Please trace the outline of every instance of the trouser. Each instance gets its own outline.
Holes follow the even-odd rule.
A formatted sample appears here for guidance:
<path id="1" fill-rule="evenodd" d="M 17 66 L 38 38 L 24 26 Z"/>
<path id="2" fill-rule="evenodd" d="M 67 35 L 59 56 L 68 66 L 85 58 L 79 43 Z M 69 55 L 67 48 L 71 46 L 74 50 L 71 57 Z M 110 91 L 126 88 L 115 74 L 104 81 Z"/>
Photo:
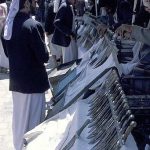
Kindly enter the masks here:
<path id="1" fill-rule="evenodd" d="M 78 48 L 76 43 L 75 40 L 71 40 L 71 41 L 68 47 L 66 47 L 53 44 L 53 47 L 55 45 L 55 47 L 60 55 L 61 53 L 62 55 L 62 63 L 65 63 L 78 59 Z M 53 54 L 54 56 L 54 52 L 51 51 Z"/>
<path id="2" fill-rule="evenodd" d="M 55 44 L 54 44 L 51 42 L 53 34 L 52 34 L 48 36 L 48 45 L 50 52 L 52 55 L 53 56 L 57 57 L 56 58 L 56 59 L 60 59 L 62 56 L 62 52 L 61 47 Z"/>
<path id="3" fill-rule="evenodd" d="M 13 118 L 12 123 L 13 141 L 15 149 L 16 150 L 22 150 L 23 146 L 23 137 L 26 132 L 32 129 L 43 121 L 44 121 L 45 113 L 44 109 L 45 103 L 45 93 L 24 94 L 22 93 L 16 92 L 12 92 L 13 102 Z"/>
<path id="4" fill-rule="evenodd" d="M 78 48 L 76 43 L 75 40 L 71 40 L 70 45 L 67 47 L 62 47 L 62 58 L 63 56 L 62 60 L 63 58 L 63 63 L 65 63 L 78 59 Z"/>

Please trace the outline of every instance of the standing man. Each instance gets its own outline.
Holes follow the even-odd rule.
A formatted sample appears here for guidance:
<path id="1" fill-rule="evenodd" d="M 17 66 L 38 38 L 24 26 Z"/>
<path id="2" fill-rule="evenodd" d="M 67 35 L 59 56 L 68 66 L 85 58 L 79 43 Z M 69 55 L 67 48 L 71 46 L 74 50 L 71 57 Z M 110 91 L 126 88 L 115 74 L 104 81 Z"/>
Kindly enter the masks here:
<path id="1" fill-rule="evenodd" d="M 62 50 L 63 63 L 64 63 L 77 59 L 77 48 L 75 51 L 74 48 L 76 43 L 74 42 L 75 36 L 75 29 L 74 14 L 73 7 L 75 4 L 75 0 L 65 0 L 67 1 L 62 1 L 62 2 L 56 15 L 56 17 L 54 23 L 55 28 L 54 33 L 52 39 L 52 43 L 57 45 L 61 46 Z"/>
<path id="2" fill-rule="evenodd" d="M 23 144 L 23 139 L 24 133 L 30 130 L 42 122 L 44 118 L 44 113 L 45 91 L 49 88 L 49 84 L 47 75 L 44 64 L 48 61 L 49 57 L 48 51 L 45 49 L 44 38 L 44 32 L 42 27 L 40 23 L 30 18 L 31 9 L 35 8 L 35 2 L 28 0 L 13 0 L 11 4 L 10 9 L 8 16 L 6 20 L 6 24 L 4 30 L 4 35 L 3 44 L 5 52 L 9 59 L 10 77 L 10 83 L 9 87 L 12 92 L 13 104 L 13 121 L 12 119 L 13 125 L 13 139 L 15 150 L 22 150 Z"/>
<path id="3" fill-rule="evenodd" d="M 57 66 L 57 61 L 58 63 L 61 59 L 62 55 L 61 49 L 60 47 L 56 45 L 51 42 L 55 27 L 54 26 L 54 21 L 56 14 L 54 11 L 54 4 L 53 0 L 51 0 L 48 6 L 47 12 L 45 20 L 45 31 L 47 43 L 47 45 L 52 56 L 55 67 Z"/>

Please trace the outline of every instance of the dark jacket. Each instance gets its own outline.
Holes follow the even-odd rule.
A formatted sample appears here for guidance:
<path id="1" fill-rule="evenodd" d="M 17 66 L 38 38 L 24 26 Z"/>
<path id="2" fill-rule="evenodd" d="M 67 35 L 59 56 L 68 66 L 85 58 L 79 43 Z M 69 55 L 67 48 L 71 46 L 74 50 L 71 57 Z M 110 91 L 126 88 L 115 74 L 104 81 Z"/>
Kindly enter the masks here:
<path id="1" fill-rule="evenodd" d="M 142 6 L 139 12 L 136 16 L 134 24 L 139 26 L 146 27 L 147 27 L 148 23 L 150 19 L 150 13 L 149 13 L 146 11 L 145 10 L 144 6 Z"/>
<path id="2" fill-rule="evenodd" d="M 118 4 L 117 13 L 118 22 L 121 24 L 119 25 L 124 24 L 131 24 L 132 22 L 132 12 L 133 14 L 132 9 L 133 9 L 131 4 L 129 0 L 119 0 Z"/>
<path id="3" fill-rule="evenodd" d="M 45 63 L 47 62 L 49 58 L 48 51 L 46 50 L 43 38 L 44 38 L 44 34 L 43 29 L 40 23 L 30 18 L 29 15 L 22 13 L 18 13 L 14 19 L 12 36 L 10 40 L 2 40 L 3 45 L 5 52 L 9 59 L 10 77 L 10 89 L 11 91 L 15 91 L 23 93 L 42 93 L 48 89 L 49 88 L 49 84 L 47 75 L 46 70 L 44 64 Z"/>
<path id="4" fill-rule="evenodd" d="M 53 2 L 50 2 L 49 6 L 48 4 L 48 10 L 46 15 L 45 24 L 45 33 L 46 31 L 49 35 L 52 34 L 53 34 L 54 30 L 54 21 L 56 13 L 53 12 L 54 6 Z"/>
<path id="5" fill-rule="evenodd" d="M 54 43 L 54 44 L 66 47 L 70 46 L 69 45 L 71 40 L 70 35 L 72 34 L 72 30 L 73 14 L 71 8 L 71 7 L 68 2 L 63 2 L 60 6 L 58 11 L 56 15 L 56 17 L 54 23 L 55 28 L 54 33 L 52 39 L 52 43 Z"/>

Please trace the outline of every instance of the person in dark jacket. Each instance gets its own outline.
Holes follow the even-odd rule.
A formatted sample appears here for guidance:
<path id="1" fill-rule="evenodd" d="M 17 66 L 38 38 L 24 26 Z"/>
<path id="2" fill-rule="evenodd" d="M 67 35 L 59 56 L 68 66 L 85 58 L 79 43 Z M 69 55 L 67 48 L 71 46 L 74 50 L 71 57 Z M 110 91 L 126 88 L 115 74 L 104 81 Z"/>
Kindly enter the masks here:
<path id="1" fill-rule="evenodd" d="M 48 5 L 48 9 L 46 14 L 45 23 L 45 31 L 47 35 L 49 35 L 53 34 L 54 30 L 54 21 L 56 14 L 54 11 L 54 4 L 52 0 L 51 0 L 49 4 Z"/>
<path id="2" fill-rule="evenodd" d="M 61 49 L 56 45 L 51 42 L 55 27 L 54 26 L 54 21 L 56 14 L 54 11 L 54 5 L 53 0 L 51 0 L 48 6 L 48 8 L 45 20 L 45 28 L 46 40 L 47 46 L 52 56 L 53 61 L 54 65 L 53 67 L 56 67 L 57 65 L 57 61 L 60 61 L 62 56 Z"/>
<path id="3" fill-rule="evenodd" d="M 66 47 L 68 47 L 70 43 L 72 34 L 73 17 L 73 15 L 70 5 L 69 1 L 65 1 L 67 2 L 62 2 L 62 3 L 58 11 L 55 19 L 54 24 L 56 28 L 56 31 L 55 29 L 53 37 L 52 39 L 52 43 L 54 43 L 54 44 Z"/>
<path id="4" fill-rule="evenodd" d="M 120 0 L 118 1 L 117 12 L 117 19 L 118 23 L 114 24 L 114 29 L 115 29 L 121 25 L 122 24 L 131 24 L 132 22 L 132 18 L 133 12 L 132 14 L 133 7 L 132 3 L 128 0 Z"/>
<path id="5" fill-rule="evenodd" d="M 56 15 L 56 17 L 54 23 L 55 28 L 54 33 L 52 39 L 52 43 L 58 45 L 62 47 L 63 63 L 65 63 L 74 60 L 76 56 L 75 52 L 70 48 L 72 39 L 76 38 L 75 37 L 75 29 L 74 18 L 74 14 L 73 7 L 75 3 L 75 0 L 66 0 L 66 2 L 62 1 L 62 2 Z"/>
<path id="6" fill-rule="evenodd" d="M 44 112 L 45 92 L 49 87 L 48 77 L 46 71 L 44 64 L 48 61 L 49 57 L 48 51 L 46 50 L 44 42 L 44 32 L 42 27 L 40 23 L 30 18 L 30 13 L 31 7 L 34 3 L 34 1 L 24 0 L 17 1 L 13 0 L 10 9 L 6 22 L 4 30 L 3 45 L 5 52 L 8 57 L 9 61 L 10 77 L 10 83 L 9 87 L 12 92 L 13 104 L 13 139 L 15 150 L 22 150 L 23 144 L 23 139 L 24 133 L 30 130 L 36 126 L 43 121 L 44 117 Z"/>
<path id="7" fill-rule="evenodd" d="M 140 9 L 140 10 L 135 19 L 134 25 L 137 25 L 143 27 L 147 27 L 148 23 L 150 19 L 150 13 L 148 13 L 145 9 L 143 5 Z"/>

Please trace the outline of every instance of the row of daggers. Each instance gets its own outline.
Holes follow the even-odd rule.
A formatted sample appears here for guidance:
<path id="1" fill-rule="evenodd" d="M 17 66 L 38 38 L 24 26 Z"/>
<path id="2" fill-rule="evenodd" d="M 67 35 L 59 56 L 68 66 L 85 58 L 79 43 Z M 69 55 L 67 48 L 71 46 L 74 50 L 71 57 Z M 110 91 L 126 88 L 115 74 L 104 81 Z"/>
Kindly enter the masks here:
<path id="1" fill-rule="evenodd" d="M 125 95 L 119 82 L 119 78 L 117 73 L 116 70 L 112 70 L 110 74 L 108 76 L 106 80 L 95 93 L 94 98 L 89 101 L 89 110 L 88 115 L 91 119 L 87 119 L 81 127 L 72 138 L 62 149 L 63 150 L 70 150 L 73 146 L 75 142 L 80 136 L 83 130 L 87 127 L 89 128 L 89 131 L 87 139 L 88 139 L 91 149 L 92 150 L 120 150 L 120 149 L 125 143 L 128 136 L 136 125 L 136 123 L 134 120 L 134 116 L 131 111 L 128 105 L 128 103 Z"/>
<path id="2" fill-rule="evenodd" d="M 119 79 L 116 70 L 113 70 L 107 78 L 106 82 L 105 83 L 95 95 L 96 95 L 89 103 L 90 108 L 89 111 L 88 116 L 90 116 L 90 122 L 88 126 L 90 128 L 89 132 L 89 136 L 87 138 L 91 141 L 88 143 L 93 145 L 92 150 L 118 150 L 124 145 L 126 140 L 128 136 L 136 125 L 136 122 L 134 121 L 134 117 L 128 105 L 128 103 L 125 95 L 119 82 Z"/>

